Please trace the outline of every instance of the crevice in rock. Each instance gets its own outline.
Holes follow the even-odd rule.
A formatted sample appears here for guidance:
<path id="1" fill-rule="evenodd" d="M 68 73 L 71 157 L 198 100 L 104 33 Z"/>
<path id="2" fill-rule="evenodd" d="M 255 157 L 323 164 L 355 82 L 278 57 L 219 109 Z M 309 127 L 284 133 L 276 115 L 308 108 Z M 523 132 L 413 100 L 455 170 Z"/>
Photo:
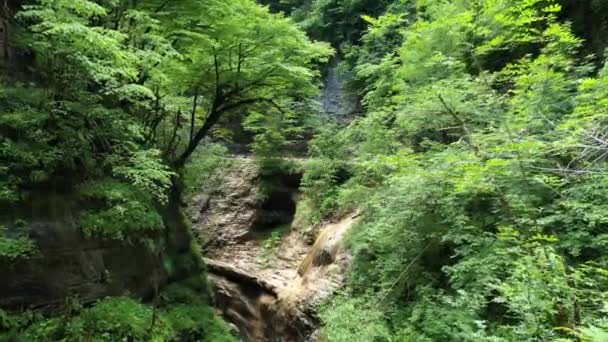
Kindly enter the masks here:
<path id="1" fill-rule="evenodd" d="M 271 230 L 279 226 L 290 225 L 293 221 L 296 213 L 297 205 L 297 201 L 300 194 L 299 189 L 302 179 L 302 175 L 298 173 L 290 173 L 273 172 L 273 173 L 264 175 L 260 182 L 266 186 L 266 194 L 261 202 L 254 222 L 252 226 L 253 231 L 266 231 Z"/>
<path id="2" fill-rule="evenodd" d="M 264 200 L 260 206 L 257 217 L 253 225 L 253 229 L 256 231 L 263 231 L 275 228 L 275 227 L 292 223 L 294 219 L 296 211 L 296 206 L 295 193 L 288 190 L 272 191 Z"/>
<path id="3" fill-rule="evenodd" d="M 237 328 L 243 341 L 266 342 L 304 342 L 315 341 L 314 335 L 320 325 L 316 313 L 318 306 L 341 286 L 345 270 L 350 262 L 350 256 L 340 248 L 343 236 L 356 220 L 356 216 L 348 216 L 334 222 L 327 222 L 318 229 L 317 242 L 312 246 L 294 221 L 300 196 L 299 190 L 302 174 L 273 169 L 261 170 L 253 158 L 238 157 L 233 159 L 233 167 L 219 175 L 221 186 L 212 192 L 205 190 L 191 199 L 190 210 L 194 231 L 202 245 L 211 285 L 215 298 L 215 306 L 219 313 Z"/>

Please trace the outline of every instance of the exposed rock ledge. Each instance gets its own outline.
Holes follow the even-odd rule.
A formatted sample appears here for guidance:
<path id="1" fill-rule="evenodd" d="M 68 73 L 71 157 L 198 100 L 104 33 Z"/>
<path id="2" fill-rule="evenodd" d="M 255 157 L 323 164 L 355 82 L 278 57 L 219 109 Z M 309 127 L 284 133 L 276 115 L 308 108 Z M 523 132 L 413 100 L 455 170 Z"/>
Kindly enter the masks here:
<path id="1" fill-rule="evenodd" d="M 224 277 L 230 280 L 241 284 L 258 288 L 276 297 L 277 295 L 277 289 L 271 284 L 270 284 L 263 279 L 261 279 L 256 276 L 239 269 L 230 264 L 206 258 L 204 260 L 209 272 L 215 275 Z"/>
<path id="2" fill-rule="evenodd" d="M 342 286 L 345 271 L 350 261 L 350 256 L 341 248 L 343 237 L 355 223 L 358 215 L 352 214 L 334 222 L 329 222 L 320 229 L 315 243 L 311 246 L 310 241 L 294 227 L 284 234 L 276 251 L 269 257 L 263 257 L 266 252 L 262 243 L 267 236 L 256 223 L 270 208 L 262 208 L 262 201 L 257 197 L 258 173 L 254 161 L 245 157 L 234 160 L 234 168 L 223 174 L 220 188 L 204 192 L 195 197 L 190 205 L 194 231 L 204 246 L 210 281 L 215 293 L 217 309 L 230 321 L 236 325 L 244 341 L 279 341 L 286 342 L 313 341 L 318 322 L 315 311 L 324 300 Z M 292 198 L 297 201 L 297 187 L 292 187 Z M 285 187 L 278 186 L 279 191 L 285 191 Z"/>

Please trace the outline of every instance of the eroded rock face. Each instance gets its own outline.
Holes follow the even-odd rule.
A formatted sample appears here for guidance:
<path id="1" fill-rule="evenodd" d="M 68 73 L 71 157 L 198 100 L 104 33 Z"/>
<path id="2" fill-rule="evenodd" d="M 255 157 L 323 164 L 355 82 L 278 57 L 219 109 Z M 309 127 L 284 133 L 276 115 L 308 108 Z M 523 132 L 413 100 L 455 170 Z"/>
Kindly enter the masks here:
<path id="1" fill-rule="evenodd" d="M 342 286 L 344 273 L 350 262 L 350 257 L 341 247 L 340 242 L 344 235 L 357 220 L 356 215 L 350 215 L 337 222 L 329 223 L 321 229 L 321 233 L 313 247 L 307 246 L 297 232 L 291 232 L 283 240 L 280 249 L 268 264 L 263 264 L 258 257 L 264 251 L 254 244 L 242 245 L 241 249 L 225 254 L 216 253 L 215 257 L 223 261 L 206 259 L 211 286 L 215 295 L 216 307 L 225 318 L 237 326 L 244 341 L 269 342 L 296 342 L 317 341 L 316 333 L 319 323 L 316 312 L 320 305 Z"/>
<path id="2" fill-rule="evenodd" d="M 277 310 L 277 291 L 270 285 L 246 272 L 224 263 L 211 260 L 205 260 L 209 270 L 209 279 L 214 296 L 216 308 L 221 312 L 223 316 L 237 327 L 241 336 L 247 341 L 265 341 L 272 337 L 276 337 L 279 324 L 269 324 L 273 319 L 274 314 Z"/>
<path id="3" fill-rule="evenodd" d="M 251 158 L 240 157 L 232 159 L 231 168 L 221 170 L 219 186 L 210 188 L 203 188 L 200 193 L 194 196 L 188 206 L 193 225 L 193 230 L 208 257 L 213 257 L 216 252 L 226 253 L 226 248 L 238 247 L 249 241 L 259 239 L 267 230 L 280 225 L 289 225 L 293 220 L 296 210 L 297 199 L 299 194 L 298 188 L 301 176 L 297 175 L 278 175 L 274 181 L 273 189 L 263 197 L 259 189 L 261 178 L 255 161 Z"/>
<path id="4" fill-rule="evenodd" d="M 250 234 L 250 230 L 257 218 L 257 210 L 259 206 L 259 200 L 257 184 L 258 174 L 257 167 L 253 161 L 240 157 L 233 162 L 233 167 L 227 170 L 221 170 L 226 173 L 221 176 L 221 186 L 214 188 L 203 188 L 201 193 L 193 197 L 189 204 L 189 210 L 193 225 L 193 230 L 205 251 L 212 251 L 227 245 L 233 245 L 247 238 Z"/>
<path id="5" fill-rule="evenodd" d="M 190 203 L 195 234 L 203 242 L 210 282 L 216 298 L 216 307 L 225 318 L 236 325 L 245 341 L 263 342 L 268 341 L 295 342 L 316 341 L 315 334 L 319 323 L 315 313 L 319 305 L 342 286 L 345 270 L 350 262 L 350 256 L 341 247 L 342 240 L 348 230 L 357 220 L 356 215 L 349 215 L 335 222 L 329 222 L 318 229 L 319 233 L 313 246 L 308 235 L 294 227 L 282 233 L 280 242 L 270 253 L 264 245 L 274 225 L 283 223 L 273 217 L 273 212 L 294 213 L 298 198 L 297 181 L 277 176 L 274 198 L 268 195 L 264 201 L 258 197 L 258 176 L 254 161 L 246 158 L 238 158 L 231 169 L 220 176 L 222 186 L 214 192 L 206 189 Z"/>
<path id="6" fill-rule="evenodd" d="M 0 265 L 0 271 L 3 279 L 0 283 L 0 307 L 7 309 L 38 308 L 56 309 L 61 307 L 68 296 L 78 297 L 83 303 L 89 303 L 106 296 L 114 296 L 130 293 L 143 297 L 149 296 L 152 290 L 150 275 L 156 273 L 165 277 L 162 269 L 153 262 L 157 259 L 146 247 L 138 244 L 127 246 L 119 242 L 97 240 L 85 237 L 76 227 L 67 222 L 36 222 L 29 226 L 40 253 L 33 258 L 10 265 Z"/>
<path id="7" fill-rule="evenodd" d="M 27 206 L 21 206 L 12 211 L 0 212 L 0 222 L 10 230 L 27 231 L 30 238 L 35 242 L 38 252 L 34 257 L 14 263 L 0 263 L 0 273 L 2 277 L 0 284 L 0 308 L 14 310 L 37 308 L 53 311 L 61 309 L 67 297 L 76 297 L 84 304 L 93 302 L 107 296 L 132 295 L 142 298 L 149 298 L 153 293 L 155 285 L 160 286 L 168 281 L 168 276 L 160 261 L 168 255 L 157 255 L 148 247 L 136 242 L 112 241 L 86 236 L 77 225 L 78 210 L 74 207 L 70 198 L 55 194 L 40 194 L 39 199 Z M 180 253 L 189 254 L 190 239 L 185 232 L 175 232 L 176 237 L 175 242 L 170 248 L 176 255 Z M 22 221 L 19 228 L 12 227 L 19 217 L 26 217 L 28 222 Z"/>
<path id="8" fill-rule="evenodd" d="M 209 270 L 209 279 L 214 295 L 216 307 L 224 317 L 238 328 L 241 337 L 246 341 L 272 342 L 277 341 L 309 341 L 318 323 L 313 312 L 303 312 L 301 307 L 288 306 L 281 296 L 282 290 L 271 283 L 247 271 L 236 268 L 229 264 L 212 260 L 206 260 Z"/>

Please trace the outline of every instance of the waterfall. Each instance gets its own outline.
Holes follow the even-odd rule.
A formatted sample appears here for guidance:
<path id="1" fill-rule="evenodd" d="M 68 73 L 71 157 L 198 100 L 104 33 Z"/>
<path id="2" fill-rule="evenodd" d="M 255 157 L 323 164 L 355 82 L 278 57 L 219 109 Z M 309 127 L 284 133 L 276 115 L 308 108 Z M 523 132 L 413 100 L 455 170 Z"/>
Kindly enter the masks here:
<path id="1" fill-rule="evenodd" d="M 328 68 L 322 98 L 321 100 L 324 112 L 329 116 L 336 119 L 341 120 L 347 119 L 357 111 L 357 101 L 356 97 L 349 93 L 345 87 L 347 79 L 347 75 L 344 75 L 339 69 L 341 61 L 340 57 L 335 57 L 330 64 Z"/>

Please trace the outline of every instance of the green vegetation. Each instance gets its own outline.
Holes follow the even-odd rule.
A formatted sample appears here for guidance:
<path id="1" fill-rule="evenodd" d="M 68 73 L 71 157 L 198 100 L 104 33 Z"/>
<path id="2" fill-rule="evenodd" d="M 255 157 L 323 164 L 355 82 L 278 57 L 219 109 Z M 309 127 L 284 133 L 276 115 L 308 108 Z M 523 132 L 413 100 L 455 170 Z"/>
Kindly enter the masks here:
<path id="1" fill-rule="evenodd" d="M 230 162 L 226 155 L 228 151 L 225 147 L 219 144 L 208 144 L 204 149 L 194 153 L 189 163 L 184 169 L 182 173 L 182 179 L 184 184 L 185 196 L 189 197 L 198 191 L 200 191 L 203 186 L 213 188 L 217 180 L 213 179 L 213 177 L 220 168 L 224 169 L 230 167 Z"/>
<path id="2" fill-rule="evenodd" d="M 0 263 L 11 263 L 20 259 L 26 259 L 30 257 L 36 252 L 36 248 L 34 242 L 29 238 L 23 235 L 10 237 L 5 227 L 0 226 Z"/>
<path id="3" fill-rule="evenodd" d="M 327 341 L 605 341 L 608 337 L 608 126 L 608 66 L 604 63 L 608 22 L 604 1 L 544 0 L 279 0 L 138 1 L 124 0 L 35 0 L 11 3 L 11 52 L 10 72 L 0 78 L 0 265 L 13 265 L 40 253 L 30 228 L 29 205 L 55 193 L 68 198 L 79 228 L 91 239 L 145 242 L 160 256 L 177 230 L 187 229 L 181 210 L 182 196 L 190 196 L 227 164 L 227 142 L 245 140 L 260 159 L 261 200 L 271 194 L 279 176 L 299 176 L 303 168 L 301 211 L 296 219 L 314 224 L 361 208 L 362 219 L 347 241 L 353 257 L 345 288 L 321 309 L 322 335 Z M 0 326 L 7 340 L 162 340 L 230 341 L 229 329 L 213 315 L 203 279 L 156 288 L 151 304 L 123 296 L 82 304 L 73 298 L 52 318 L 37 312 L 0 311 Z M 317 116 L 321 72 L 334 53 L 348 81 L 345 88 L 359 99 L 363 112 L 347 125 Z M 186 263 L 192 272 L 199 260 L 193 245 L 191 258 L 156 260 L 173 276 Z M 263 259 L 270 260 L 282 236 L 275 230 L 265 242 Z M 301 142 L 308 140 L 309 161 L 301 163 L 285 157 L 302 156 Z"/>
<path id="4" fill-rule="evenodd" d="M 328 128 L 313 140 L 311 152 L 316 161 L 308 165 L 303 184 L 317 221 L 353 207 L 365 208 L 364 218 L 350 237 L 349 245 L 355 257 L 344 294 L 336 297 L 323 311 L 324 333 L 328 341 L 491 341 L 603 340 L 608 329 L 605 319 L 608 267 L 604 205 L 606 193 L 605 95 L 606 69 L 596 74 L 590 60 L 581 56 L 585 42 L 572 33 L 572 25 L 563 21 L 560 3 L 546 0 L 498 1 L 394 1 L 379 18 L 364 17 L 370 27 L 359 41 L 350 39 L 343 68 L 352 70 L 351 86 L 361 97 L 368 114 L 353 121 L 346 129 Z"/>
<path id="5" fill-rule="evenodd" d="M 222 162 L 226 149 L 212 142 L 232 140 L 232 124 L 237 121 L 256 142 L 256 150 L 269 151 L 287 138 L 299 138 L 304 130 L 295 128 L 304 118 L 304 103 L 316 97 L 320 78 L 316 66 L 326 61 L 333 52 L 328 44 L 312 42 L 291 20 L 249 0 L 226 1 L 37 0 L 6 2 L 0 12 L 0 22 L 11 26 L 0 30 L 0 60 L 3 74 L 0 81 L 0 221 L 7 228 L 0 231 L 0 262 L 9 269 L 38 251 L 41 258 L 53 257 L 38 239 L 49 239 L 35 229 L 40 222 L 68 220 L 74 222 L 89 239 L 110 240 L 148 245 L 171 280 L 185 277 L 183 270 L 198 272 L 200 262 L 192 262 L 199 246 L 192 246 L 192 258 L 172 255 L 185 243 L 175 236 L 188 229 L 181 212 L 182 195 L 190 195 Z M 231 340 L 212 315 L 209 298 L 156 309 L 159 298 L 159 275 L 151 271 L 150 282 L 154 287 L 153 306 L 124 297 L 105 299 L 90 307 L 60 310 L 58 318 L 20 320 L 12 338 L 19 340 L 155 340 Z M 48 208 L 50 218 L 40 214 L 40 207 Z M 3 320 L 20 313 L 2 312 Z M 41 304 L 25 302 L 16 306 L 25 307 Z M 6 49 L 14 58 L 5 61 Z M 55 203 L 55 194 L 66 203 Z M 67 250 L 73 246 L 59 246 Z"/>
<path id="6" fill-rule="evenodd" d="M 35 57 L 30 66 L 34 73 L 33 81 L 6 81 L 0 90 L 2 143 L 0 147 L 3 179 L 0 199 L 7 203 L 25 200 L 33 189 L 50 187 L 55 191 L 76 191 L 87 204 L 96 203 L 96 207 L 82 217 L 87 232 L 123 238 L 128 234 L 125 222 L 139 221 L 149 229 L 159 227 L 158 216 L 153 218 L 156 204 L 166 204 L 173 179 L 206 137 L 210 139 L 212 130 L 217 129 L 221 138 L 221 122 L 232 116 L 247 114 L 247 126 L 260 140 L 281 137 L 281 120 L 293 121 L 292 101 L 312 97 L 316 93 L 314 63 L 323 62 L 331 52 L 327 45 L 313 43 L 286 18 L 274 15 L 252 1 L 183 1 L 178 4 L 150 1 L 138 6 L 129 1 L 94 2 L 80 0 L 76 1 L 42 1 L 33 5 L 24 5 L 15 17 L 24 30 L 16 42 L 22 51 Z M 178 14 L 181 20 L 172 20 Z M 130 227 L 136 231 L 144 228 Z"/>
<path id="7" fill-rule="evenodd" d="M 49 318 L 29 311 L 18 316 L 12 316 L 0 311 L 0 326 L 5 333 L 0 333 L 0 340 L 14 341 L 113 341 L 120 340 L 143 341 L 179 341 L 183 340 L 194 341 L 224 342 L 237 341 L 231 335 L 229 329 L 225 323 L 215 316 L 208 304 L 205 284 L 206 280 L 202 276 L 192 278 L 180 283 L 175 283 L 166 288 L 161 294 L 162 303 L 157 307 L 143 304 L 133 299 L 126 297 L 104 298 L 88 308 L 84 308 L 74 299 L 66 302 L 64 316 Z"/>
<path id="8" fill-rule="evenodd" d="M 284 231 L 290 227 L 278 227 L 270 233 L 270 236 L 263 241 L 262 246 L 262 252 L 260 256 L 259 255 L 259 260 L 262 264 L 267 265 L 271 262 L 273 257 L 277 251 L 281 244 L 281 241 L 283 237 Z"/>

